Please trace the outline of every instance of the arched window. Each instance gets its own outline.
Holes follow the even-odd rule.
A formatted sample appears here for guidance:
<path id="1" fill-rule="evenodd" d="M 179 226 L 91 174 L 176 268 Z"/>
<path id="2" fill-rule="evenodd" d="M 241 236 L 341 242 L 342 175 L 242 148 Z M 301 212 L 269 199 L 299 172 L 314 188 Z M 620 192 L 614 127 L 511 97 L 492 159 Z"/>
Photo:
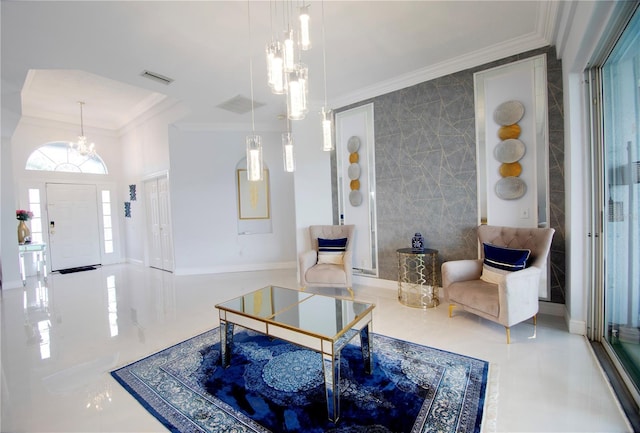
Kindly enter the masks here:
<path id="1" fill-rule="evenodd" d="M 108 173 L 106 165 L 99 155 L 89 156 L 84 156 L 80 154 L 74 149 L 70 148 L 69 144 L 65 142 L 51 142 L 43 145 L 32 153 L 29 157 L 26 163 L 25 170 L 31 170 L 52 171 L 78 173 L 104 174 Z"/>

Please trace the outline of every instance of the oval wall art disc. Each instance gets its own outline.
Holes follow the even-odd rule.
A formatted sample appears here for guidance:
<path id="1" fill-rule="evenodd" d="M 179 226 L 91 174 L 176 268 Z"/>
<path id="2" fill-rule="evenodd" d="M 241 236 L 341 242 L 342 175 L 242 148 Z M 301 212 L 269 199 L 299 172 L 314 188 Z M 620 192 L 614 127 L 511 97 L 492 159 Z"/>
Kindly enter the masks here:
<path id="1" fill-rule="evenodd" d="M 349 201 L 351 205 L 355 207 L 359 206 L 362 202 L 362 195 L 360 191 L 358 190 L 354 190 L 349 193 Z"/>
<path id="2" fill-rule="evenodd" d="M 500 198 L 504 200 L 512 200 L 520 198 L 525 194 L 527 189 L 525 184 L 523 180 L 518 177 L 506 177 L 501 179 L 496 183 L 495 188 L 496 195 Z"/>
<path id="3" fill-rule="evenodd" d="M 359 178 L 360 176 L 360 168 L 359 164 L 355 163 L 353 163 L 349 165 L 348 170 L 348 175 L 349 179 L 354 180 Z"/>
<path id="4" fill-rule="evenodd" d="M 515 124 L 521 120 L 524 114 L 525 109 L 523 104 L 519 101 L 511 100 L 512 101 L 507 101 L 501 104 L 495 109 L 494 114 L 494 119 L 496 123 L 503 126 Z"/>
<path id="5" fill-rule="evenodd" d="M 355 136 L 353 136 L 348 139 L 347 148 L 347 150 L 351 153 L 357 152 L 359 148 L 361 143 L 359 137 Z"/>
<path id="6" fill-rule="evenodd" d="M 519 140 L 515 139 L 507 139 L 497 144 L 494 150 L 494 155 L 496 159 L 500 162 L 505 163 L 512 163 L 520 160 L 524 156 L 525 152 L 525 146 L 523 142 Z"/>
<path id="7" fill-rule="evenodd" d="M 498 131 L 498 135 L 501 140 L 511 139 L 515 139 L 519 137 L 521 133 L 521 127 L 517 124 L 513 124 L 511 125 L 501 126 Z"/>
<path id="8" fill-rule="evenodd" d="M 506 177 L 513 176 L 518 177 L 522 172 L 522 165 L 518 162 L 514 162 L 512 163 L 503 163 L 499 168 L 499 172 L 502 177 Z"/>

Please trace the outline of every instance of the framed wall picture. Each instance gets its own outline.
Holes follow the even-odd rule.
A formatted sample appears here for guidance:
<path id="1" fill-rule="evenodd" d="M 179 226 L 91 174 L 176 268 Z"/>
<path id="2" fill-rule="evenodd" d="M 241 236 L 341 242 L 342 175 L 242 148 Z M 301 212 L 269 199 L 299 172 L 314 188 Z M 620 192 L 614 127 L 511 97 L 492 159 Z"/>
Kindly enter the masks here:
<path id="1" fill-rule="evenodd" d="M 239 219 L 243 220 L 252 219 L 270 219 L 269 183 L 269 173 L 267 169 L 263 170 L 263 181 L 249 181 L 247 178 L 247 169 L 237 169 L 238 210 Z"/>

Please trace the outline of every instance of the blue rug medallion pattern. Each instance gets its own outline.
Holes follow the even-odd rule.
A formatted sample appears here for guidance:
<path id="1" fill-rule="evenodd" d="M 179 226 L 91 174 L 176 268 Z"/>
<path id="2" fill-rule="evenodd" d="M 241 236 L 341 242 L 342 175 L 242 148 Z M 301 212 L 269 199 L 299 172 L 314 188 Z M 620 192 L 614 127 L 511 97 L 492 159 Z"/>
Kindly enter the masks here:
<path id="1" fill-rule="evenodd" d="M 366 375 L 358 338 L 343 348 L 340 359 L 340 418 L 337 423 L 328 422 L 321 355 L 278 339 L 271 339 L 254 332 L 238 329 L 234 337 L 234 346 L 230 367 L 220 367 L 219 329 L 217 328 L 112 372 L 112 376 L 152 414 L 173 432 L 349 432 L 450 432 L 463 433 L 480 431 L 487 383 L 488 362 L 372 333 L 374 372 Z"/>

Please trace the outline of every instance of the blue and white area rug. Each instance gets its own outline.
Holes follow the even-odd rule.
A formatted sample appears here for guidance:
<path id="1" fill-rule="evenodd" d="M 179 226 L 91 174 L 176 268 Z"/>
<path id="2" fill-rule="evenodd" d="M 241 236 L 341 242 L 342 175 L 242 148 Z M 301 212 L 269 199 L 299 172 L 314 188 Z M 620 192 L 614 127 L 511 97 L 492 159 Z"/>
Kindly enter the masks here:
<path id="1" fill-rule="evenodd" d="M 328 422 L 321 359 L 320 354 L 237 327 L 230 367 L 220 367 L 219 329 L 217 328 L 112 372 L 112 376 L 152 414 L 173 432 L 377 432 L 481 432 L 489 365 L 484 361 L 372 333 L 374 363 L 372 374 L 366 374 L 357 336 L 341 353 L 340 418 L 336 423 Z"/>

